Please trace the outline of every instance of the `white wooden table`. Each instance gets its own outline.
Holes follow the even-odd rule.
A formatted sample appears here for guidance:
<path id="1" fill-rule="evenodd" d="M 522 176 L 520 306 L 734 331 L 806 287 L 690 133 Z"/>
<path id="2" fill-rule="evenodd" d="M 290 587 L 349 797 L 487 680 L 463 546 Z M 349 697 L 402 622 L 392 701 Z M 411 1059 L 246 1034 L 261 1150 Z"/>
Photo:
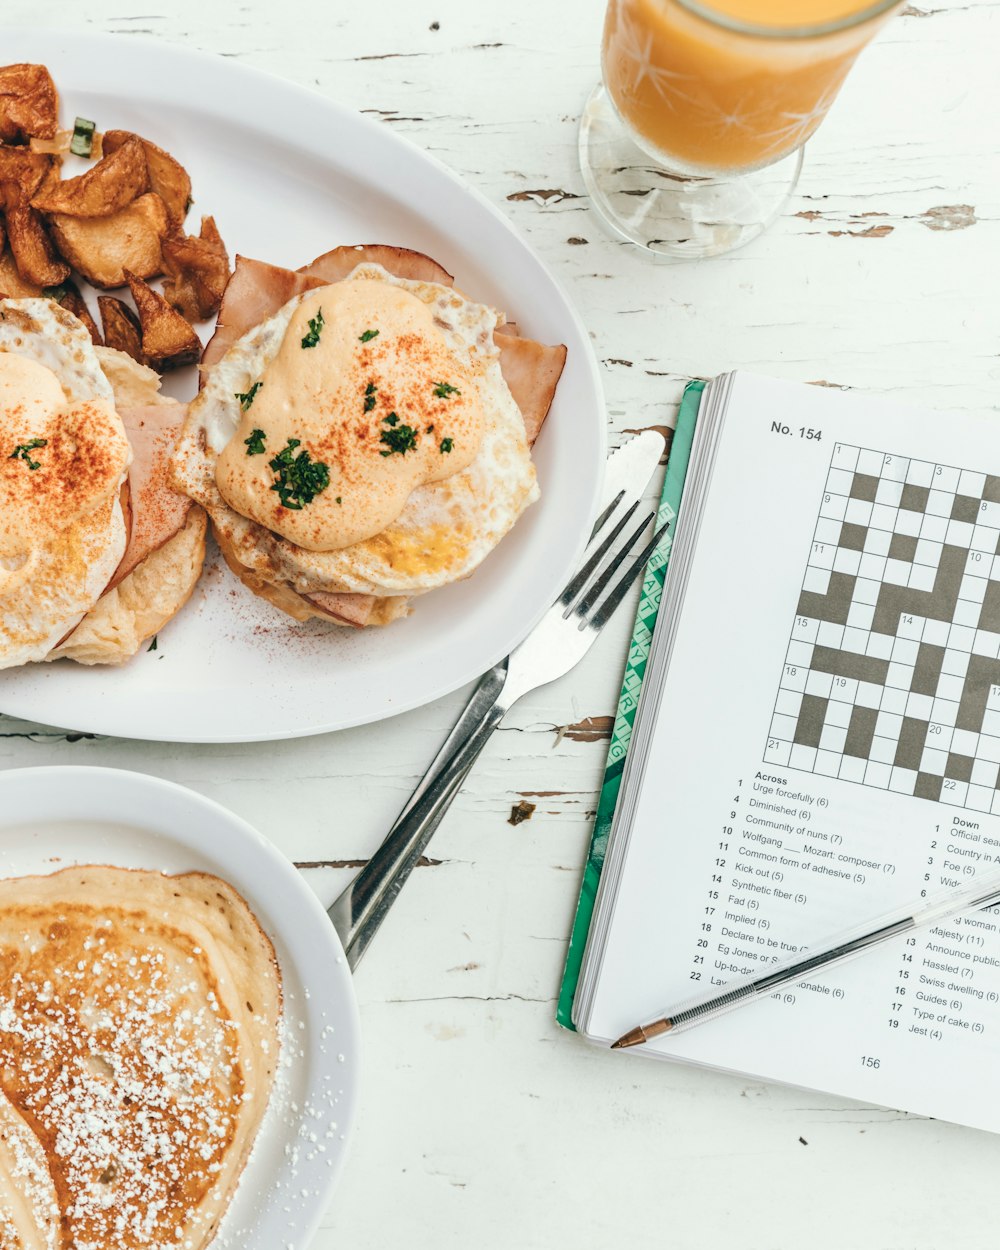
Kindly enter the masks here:
<path id="1" fill-rule="evenodd" d="M 1000 1137 L 843 1100 L 595 1051 L 554 1025 L 554 1006 L 629 628 L 624 612 L 577 672 L 520 705 L 490 746 L 358 975 L 365 1041 L 364 1090 L 352 1155 L 315 1250 L 602 1248 L 637 1240 L 663 1246 L 755 1250 L 950 1250 L 994 1246 Z M 916 0 L 867 52 L 809 150 L 797 197 L 771 232 L 743 251 L 716 260 L 655 268 L 603 234 L 586 201 L 575 155 L 578 113 L 596 77 L 603 0 L 512 0 L 490 6 L 461 0 L 383 0 L 379 3 L 162 0 L 5 0 L 0 22 L 115 32 L 167 40 L 233 57 L 304 84 L 375 116 L 437 155 L 503 207 L 569 289 L 590 328 L 603 369 L 612 432 L 671 422 L 684 380 L 737 366 L 991 414 L 1000 388 L 1000 143 L 999 6 L 995 0 Z M 0 718 L 0 766 L 82 762 L 134 768 L 188 784 L 248 817 L 304 867 L 318 894 L 328 902 L 376 845 L 461 705 L 457 696 L 380 725 L 310 740 L 266 745 L 193 747 L 89 739 Z M 282 818 L 283 781 L 295 778 L 299 818 L 291 831 Z M 511 806 L 523 798 L 537 805 L 531 821 L 511 826 Z"/>

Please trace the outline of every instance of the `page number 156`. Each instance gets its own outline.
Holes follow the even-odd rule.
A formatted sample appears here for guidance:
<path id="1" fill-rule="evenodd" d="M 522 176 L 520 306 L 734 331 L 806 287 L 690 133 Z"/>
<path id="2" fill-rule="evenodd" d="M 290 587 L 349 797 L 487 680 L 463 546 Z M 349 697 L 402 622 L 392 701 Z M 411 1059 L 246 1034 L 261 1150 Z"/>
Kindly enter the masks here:
<path id="1" fill-rule="evenodd" d="M 877 1069 L 880 1067 L 880 1059 L 877 1057 L 863 1055 L 861 1058 L 861 1063 L 863 1067 Z"/>

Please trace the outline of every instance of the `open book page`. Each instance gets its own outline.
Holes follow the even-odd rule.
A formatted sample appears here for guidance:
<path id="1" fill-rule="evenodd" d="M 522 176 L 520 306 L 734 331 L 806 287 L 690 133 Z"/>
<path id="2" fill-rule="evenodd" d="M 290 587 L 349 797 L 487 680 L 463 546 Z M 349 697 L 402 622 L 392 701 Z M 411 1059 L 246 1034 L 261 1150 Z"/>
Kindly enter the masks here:
<path id="1" fill-rule="evenodd" d="M 996 429 L 980 418 L 900 409 L 876 400 L 739 374 L 733 389 L 632 829 L 585 1033 L 609 1041 L 637 1023 L 893 910 L 1000 877 L 1000 445 Z M 646 1045 L 646 1051 L 882 1103 L 994 1130 L 1000 1129 L 1000 912 L 992 910 L 895 940 L 857 960 L 694 1030 Z M 635 785 L 641 768 L 635 760 L 624 785 Z"/>

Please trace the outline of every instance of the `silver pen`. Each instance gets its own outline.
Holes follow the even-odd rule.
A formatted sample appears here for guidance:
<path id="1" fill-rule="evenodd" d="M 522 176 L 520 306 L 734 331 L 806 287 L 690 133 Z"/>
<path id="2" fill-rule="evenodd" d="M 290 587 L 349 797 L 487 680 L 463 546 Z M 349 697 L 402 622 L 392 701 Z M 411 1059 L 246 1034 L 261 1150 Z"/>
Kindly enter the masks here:
<path id="1" fill-rule="evenodd" d="M 833 965 L 844 962 L 897 936 L 973 911 L 1000 904 L 1000 878 L 993 877 L 991 888 L 985 889 L 980 883 L 976 887 L 942 896 L 938 901 L 917 907 L 907 914 L 896 914 L 851 930 L 814 953 L 798 954 L 792 959 L 775 964 L 767 972 L 742 981 L 736 981 L 709 996 L 682 1004 L 650 1022 L 632 1028 L 611 1044 L 613 1049 L 637 1046 L 666 1033 L 675 1033 L 716 1018 L 729 1011 L 768 996 L 784 986 L 805 980 Z"/>

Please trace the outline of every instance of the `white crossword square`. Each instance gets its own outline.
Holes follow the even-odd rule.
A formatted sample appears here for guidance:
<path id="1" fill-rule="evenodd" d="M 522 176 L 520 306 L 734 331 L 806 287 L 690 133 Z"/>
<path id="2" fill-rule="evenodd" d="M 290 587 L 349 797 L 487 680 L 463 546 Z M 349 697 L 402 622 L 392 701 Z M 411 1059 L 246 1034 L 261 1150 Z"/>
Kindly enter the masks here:
<path id="1" fill-rule="evenodd" d="M 909 683 L 903 688 L 894 688 L 888 685 L 883 687 L 883 691 L 880 706 L 883 710 L 901 714 L 905 712 L 906 703 L 908 695 Z"/>
<path id="2" fill-rule="evenodd" d="M 786 665 L 781 676 L 781 684 L 784 689 L 800 692 L 805 690 L 809 672 L 808 668 Z"/>
<path id="3" fill-rule="evenodd" d="M 946 646 L 950 627 L 947 621 L 927 619 L 925 625 L 922 639 L 925 643 L 936 646 Z"/>
<path id="4" fill-rule="evenodd" d="M 776 698 L 775 711 L 781 714 L 797 718 L 801 708 L 802 698 L 802 692 L 780 689 Z"/>
<path id="5" fill-rule="evenodd" d="M 943 548 L 943 544 L 921 536 L 918 540 L 914 557 L 914 563 L 928 565 L 935 569 L 937 568 Z"/>
<path id="6" fill-rule="evenodd" d="M 826 489 L 827 493 L 849 496 L 852 488 L 854 476 L 854 472 L 832 467 L 828 475 Z"/>
<path id="7" fill-rule="evenodd" d="M 869 630 L 873 623 L 875 610 L 873 606 L 856 602 L 851 604 L 848 611 L 847 624 L 850 628 Z"/>
<path id="8" fill-rule="evenodd" d="M 848 503 L 845 513 L 845 520 L 850 523 L 867 526 L 871 519 L 873 504 L 868 501 L 851 498 Z"/>
<path id="9" fill-rule="evenodd" d="M 820 508 L 820 516 L 833 518 L 842 521 L 845 517 L 848 501 L 846 496 L 839 494 L 826 494 Z"/>
<path id="10" fill-rule="evenodd" d="M 772 717 L 770 737 L 787 741 L 793 741 L 795 734 L 797 722 L 796 716 L 777 714 Z"/>
<path id="11" fill-rule="evenodd" d="M 814 540 L 810 553 L 809 560 L 810 566 L 827 570 L 832 570 L 837 549 L 833 544 L 816 542 Z"/>
<path id="12" fill-rule="evenodd" d="M 828 723 L 822 728 L 819 746 L 820 752 L 831 751 L 842 754 L 846 739 L 846 728 L 833 726 Z"/>
<path id="13" fill-rule="evenodd" d="M 857 572 L 862 555 L 859 551 L 847 548 L 838 548 L 833 565 L 834 571 L 854 576 Z"/>
<path id="14" fill-rule="evenodd" d="M 883 686 L 873 683 L 859 682 L 856 700 L 857 706 L 873 709 L 879 708 L 882 700 Z"/>
<path id="15" fill-rule="evenodd" d="M 955 724 L 959 707 L 959 702 L 936 698 L 933 702 L 930 718 L 931 722 L 945 729 L 951 729 Z M 950 745 L 950 732 L 947 740 Z M 946 745 L 942 741 L 941 746 Z"/>
<path id="16" fill-rule="evenodd" d="M 908 466 L 906 479 L 907 483 L 919 486 L 930 486 L 934 476 L 935 464 L 911 459 Z"/>
<path id="17" fill-rule="evenodd" d="M 909 562 L 890 558 L 886 562 L 884 577 L 886 583 L 905 587 L 908 581 L 910 568 Z"/>
<path id="18" fill-rule="evenodd" d="M 792 744 L 788 742 L 773 741 L 769 742 L 764 754 L 764 758 L 766 762 L 783 766 L 788 766 Z"/>
<path id="19" fill-rule="evenodd" d="M 969 470 L 962 470 L 959 481 L 958 492 L 960 494 L 977 498 L 981 498 L 985 487 L 985 474 Z"/>
<path id="20" fill-rule="evenodd" d="M 972 550 L 981 553 L 987 553 L 991 556 L 995 553 L 997 544 L 997 530 L 982 523 L 982 512 L 980 512 L 975 523 L 971 545 Z"/>
<path id="21" fill-rule="evenodd" d="M 957 702 L 961 699 L 964 689 L 964 682 L 962 678 L 943 673 L 939 676 L 936 693 L 939 699 Z"/>
<path id="22" fill-rule="evenodd" d="M 966 652 L 970 652 L 975 633 L 975 628 L 953 625 L 949 632 L 949 640 L 948 644 L 949 650 L 953 649 Z"/>
<path id="23" fill-rule="evenodd" d="M 868 636 L 865 652 L 870 657 L 887 660 L 891 657 L 894 641 L 893 636 L 871 632 Z"/>
<path id="24" fill-rule="evenodd" d="M 907 702 L 907 716 L 926 721 L 930 719 L 934 699 L 929 695 L 910 693 Z"/>
<path id="25" fill-rule="evenodd" d="M 913 794 L 918 773 L 914 770 L 894 767 L 890 779 L 889 787 L 891 791 L 908 794 Z"/>
<path id="26" fill-rule="evenodd" d="M 921 526 L 920 537 L 936 542 L 942 543 L 946 537 L 949 521 L 947 517 L 932 516 L 925 513 Z"/>
<path id="27" fill-rule="evenodd" d="M 846 755 L 842 760 L 839 772 L 840 779 L 859 783 L 864 781 L 867 761 L 861 758 Z"/>
<path id="28" fill-rule="evenodd" d="M 900 615 L 897 630 L 897 637 L 918 641 L 922 640 L 924 621 L 923 617 L 904 612 Z"/>
<path id="29" fill-rule="evenodd" d="M 1000 635 L 984 630 L 977 630 L 972 648 L 973 653 L 995 659 L 1000 655 Z"/>
<path id="30" fill-rule="evenodd" d="M 952 752 L 961 755 L 974 757 L 977 753 L 980 733 L 961 729 L 956 729 L 953 735 L 951 747 Z"/>
<path id="31" fill-rule="evenodd" d="M 814 536 L 814 540 L 818 542 L 837 544 L 840 539 L 843 523 L 827 518 L 820 518 L 817 523 Z"/>
<path id="32" fill-rule="evenodd" d="M 894 532 L 909 536 L 917 536 L 920 532 L 923 514 L 902 507 L 898 512 Z"/>
<path id="33" fill-rule="evenodd" d="M 993 501 L 988 501 L 984 500 L 981 506 L 978 518 L 979 524 L 991 529 L 995 532 L 1000 529 L 1000 503 Z"/>
<path id="34" fill-rule="evenodd" d="M 891 776 L 891 765 L 871 760 L 867 764 L 864 777 L 865 784 L 885 789 L 888 788 L 889 780 Z"/>
<path id="35" fill-rule="evenodd" d="M 961 626 L 976 627 L 981 613 L 981 604 L 972 601 L 959 599 L 956 604 L 953 613 L 953 624 Z"/>
<path id="36" fill-rule="evenodd" d="M 989 566 L 989 579 L 995 581 L 1000 580 L 1000 555 L 994 555 Z"/>
<path id="37" fill-rule="evenodd" d="M 990 812 L 994 793 L 994 789 L 970 784 L 966 795 L 965 806 L 973 810 L 984 812 Z"/>
<path id="38" fill-rule="evenodd" d="M 876 503 L 872 509 L 869 523 L 872 529 L 886 532 L 891 534 L 894 530 L 898 508 Z"/>
<path id="39" fill-rule="evenodd" d="M 892 480 L 882 477 L 876 490 L 876 503 L 883 504 L 893 507 L 898 507 L 902 493 L 903 486 L 902 482 Z"/>
<path id="40" fill-rule="evenodd" d="M 893 534 L 887 529 L 874 528 L 869 528 L 866 533 L 864 547 L 864 555 L 887 556 Z"/>
<path id="41" fill-rule="evenodd" d="M 831 700 L 841 704 L 847 704 L 853 706 L 856 700 L 858 681 L 838 675 L 834 679 L 831 689 Z"/>
<path id="42" fill-rule="evenodd" d="M 849 726 L 854 706 L 850 703 L 838 701 L 835 696 L 827 705 L 826 718 L 826 726 L 845 729 Z M 843 749 L 843 747 L 835 747 L 830 743 L 830 749 Z M 827 745 L 821 741 L 821 745 Z"/>
<path id="43" fill-rule="evenodd" d="M 980 760 L 1000 765 L 1000 736 L 995 736 L 983 732 L 980 736 L 978 755 Z"/>
<path id="44" fill-rule="evenodd" d="M 794 640 L 811 643 L 815 642 L 819 628 L 820 622 L 817 618 L 809 618 L 796 616 L 792 631 L 792 636 Z"/>
<path id="45" fill-rule="evenodd" d="M 932 481 L 934 488 L 953 493 L 957 490 L 960 478 L 960 469 L 948 466 L 936 465 Z"/>
<path id="46" fill-rule="evenodd" d="M 853 473 L 858 461 L 859 449 L 848 444 L 838 443 L 835 447 L 831 462 L 832 467 L 850 471 Z"/>
<path id="47" fill-rule="evenodd" d="M 803 581 L 803 589 L 808 592 L 823 595 L 828 592 L 830 575 L 829 571 L 809 566 L 806 570 Z"/>
<path id="48" fill-rule="evenodd" d="M 954 520 L 948 522 L 946 534 L 946 542 L 951 545 L 967 548 L 972 539 L 973 527 L 971 523 Z"/>
<path id="49" fill-rule="evenodd" d="M 874 734 L 884 737 L 897 739 L 902 728 L 903 716 L 897 713 L 890 713 L 883 710 L 877 716 Z"/>
<path id="50" fill-rule="evenodd" d="M 982 734 L 1000 736 L 1000 712 L 987 709 L 984 713 L 981 729 Z"/>
<path id="51" fill-rule="evenodd" d="M 812 661 L 814 648 L 812 644 L 796 640 L 792 640 L 789 645 L 786 655 L 786 664 L 808 667 Z"/>
<path id="52" fill-rule="evenodd" d="M 954 501 L 954 497 L 952 493 L 934 488 L 930 490 L 925 508 L 925 515 L 943 518 L 950 518 Z"/>
<path id="53" fill-rule="evenodd" d="M 977 785 L 994 787 L 998 777 L 998 764 L 993 761 L 980 757 L 973 762 L 971 777 L 971 782 Z"/>
<path id="54" fill-rule="evenodd" d="M 873 605 L 877 603 L 881 587 L 881 581 L 861 576 L 855 581 L 854 598 L 855 602 Z"/>
<path id="55" fill-rule="evenodd" d="M 819 749 L 816 755 L 816 761 L 813 767 L 813 771 L 821 775 L 834 777 L 838 775 L 842 755 L 838 752 Z"/>
<path id="56" fill-rule="evenodd" d="M 869 631 L 848 626 L 844 631 L 842 643 L 842 649 L 855 654 L 866 654 L 867 643 L 870 635 Z"/>
<path id="57" fill-rule="evenodd" d="M 886 563 L 886 556 L 871 554 L 865 552 L 859 561 L 858 570 L 859 579 L 868 581 L 877 586 L 881 583 L 885 573 Z M 876 597 L 861 601 L 873 604 L 877 601 L 877 591 Z M 855 602 L 859 601 L 856 585 L 855 596 Z"/>
<path id="58" fill-rule="evenodd" d="M 856 472 L 872 476 L 878 476 L 882 474 L 885 458 L 885 453 L 869 449 L 860 449 L 856 465 Z"/>
<path id="59" fill-rule="evenodd" d="M 806 747 L 800 744 L 793 744 L 789 757 L 789 767 L 812 771 L 815 762 L 816 752 L 815 748 Z"/>
<path id="60" fill-rule="evenodd" d="M 929 727 L 926 741 L 933 750 L 944 752 L 946 757 L 949 750 L 952 736 L 954 732 L 952 726 L 932 723 Z"/>
<path id="61" fill-rule="evenodd" d="M 959 598 L 981 604 L 984 599 L 988 581 L 984 577 L 967 573 L 962 580 L 959 592 Z"/>
<path id="62" fill-rule="evenodd" d="M 829 698 L 833 678 L 831 674 L 827 674 L 814 671 L 809 671 L 805 688 L 807 693 L 822 698 Z"/>
<path id="63" fill-rule="evenodd" d="M 947 752 L 925 746 L 921 758 L 920 771 L 943 777 L 947 761 Z"/>
<path id="64" fill-rule="evenodd" d="M 898 635 L 893 642 L 892 655 L 892 661 L 911 664 L 916 660 L 920 645 L 916 640 Z"/>
<path id="65" fill-rule="evenodd" d="M 827 621 L 821 621 L 817 636 L 817 645 L 839 649 L 843 638 L 844 626 L 835 624 Z"/>
<path id="66" fill-rule="evenodd" d="M 949 675 L 953 675 L 964 679 L 967 673 L 969 661 L 969 653 L 964 650 L 960 650 L 949 644 L 942 662 L 942 672 Z M 955 626 L 949 628 L 949 638 Z"/>
<path id="67" fill-rule="evenodd" d="M 908 692 L 912 683 L 913 671 L 913 665 L 890 662 L 886 679 L 886 687 Z"/>
<path id="68" fill-rule="evenodd" d="M 905 482 L 909 463 L 908 458 L 893 454 L 884 456 L 881 477 L 901 483 Z"/>
<path id="69" fill-rule="evenodd" d="M 961 782 L 951 779 L 945 779 L 942 786 L 941 798 L 944 803 L 962 806 L 966 798 L 968 787 L 967 783 Z"/>
<path id="70" fill-rule="evenodd" d="M 936 568 L 914 563 L 910 569 L 908 583 L 910 589 L 926 592 L 932 590 L 935 584 Z"/>
<path id="71" fill-rule="evenodd" d="M 896 740 L 877 736 L 873 738 L 869 753 L 870 760 L 890 765 L 895 757 L 897 746 Z"/>

